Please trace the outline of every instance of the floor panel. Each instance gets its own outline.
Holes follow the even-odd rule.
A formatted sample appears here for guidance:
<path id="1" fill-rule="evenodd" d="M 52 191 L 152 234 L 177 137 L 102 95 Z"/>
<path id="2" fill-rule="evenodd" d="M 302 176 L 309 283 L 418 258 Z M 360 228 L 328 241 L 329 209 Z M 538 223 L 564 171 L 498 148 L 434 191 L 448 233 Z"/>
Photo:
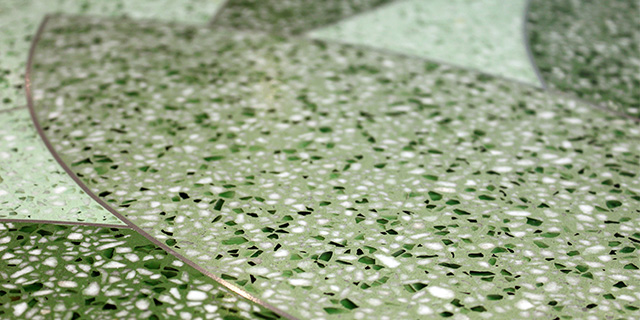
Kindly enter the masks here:
<path id="1" fill-rule="evenodd" d="M 32 82 L 40 121 L 63 159 L 96 194 L 139 226 L 211 272 L 242 285 L 245 290 L 300 318 L 330 318 L 339 315 L 379 317 L 472 314 L 513 316 L 588 314 L 613 315 L 614 304 L 602 295 L 633 294 L 621 277 L 635 282 L 640 276 L 634 267 L 635 253 L 616 251 L 634 247 L 640 189 L 637 173 L 639 133 L 636 124 L 563 97 L 547 95 L 544 91 L 475 73 L 404 57 L 302 39 L 288 40 L 256 33 L 224 32 L 158 23 L 57 16 L 49 22 L 36 49 Z M 577 289 L 589 296 L 569 295 Z M 593 311 L 592 302 L 605 308 Z"/>
<path id="2" fill-rule="evenodd" d="M 561 0 L 545 1 L 533 0 L 528 17 L 529 24 L 528 29 L 535 62 L 541 70 L 544 80 L 549 86 L 626 114 L 640 120 L 640 42 L 640 1 L 629 0 L 605 2 L 595 1 L 571 1 Z"/>
<path id="3" fill-rule="evenodd" d="M 0 279 L 0 317 L 7 319 L 83 319 L 88 316 L 93 319 L 166 319 L 170 318 L 205 319 L 277 319 L 276 315 L 263 308 L 237 296 L 191 267 L 178 260 L 130 229 L 106 228 L 77 225 L 73 226 L 63 225 L 6 222 L 0 220 Z"/>
<path id="4" fill-rule="evenodd" d="M 378 48 L 422 57 L 513 79 L 537 86 L 541 85 L 527 55 L 523 29 L 526 1 L 472 0 L 444 0 L 432 1 L 411 0 L 397 2 L 342 21 L 336 24 L 311 31 L 308 36 L 315 38 L 367 46 L 374 50 Z"/>
<path id="5" fill-rule="evenodd" d="M 32 120 L 27 108 L 13 111 L 0 115 L 0 160 L 2 164 L 0 168 L 0 218 L 66 221 L 78 221 L 100 223 L 124 224 L 87 195 L 81 189 L 56 162 L 42 142 L 33 126 Z"/>
<path id="6" fill-rule="evenodd" d="M 17 319 L 381 319 L 627 319 L 640 317 L 640 266 L 637 253 L 640 246 L 640 129 L 638 125 L 637 36 L 634 1 L 539 1 L 287 0 L 65 1 L 13 0 L 0 2 L 0 318 Z"/>

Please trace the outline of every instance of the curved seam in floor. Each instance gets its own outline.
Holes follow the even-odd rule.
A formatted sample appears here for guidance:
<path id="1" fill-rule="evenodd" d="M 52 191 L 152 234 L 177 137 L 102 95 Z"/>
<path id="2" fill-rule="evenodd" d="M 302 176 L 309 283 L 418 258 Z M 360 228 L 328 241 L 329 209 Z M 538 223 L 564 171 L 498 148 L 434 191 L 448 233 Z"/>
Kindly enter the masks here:
<path id="1" fill-rule="evenodd" d="M 529 14 L 531 4 L 533 0 L 527 0 L 525 7 L 522 28 L 524 36 L 523 38 L 525 49 L 529 58 L 529 61 L 540 83 L 538 85 L 496 74 L 486 72 L 482 70 L 458 65 L 423 56 L 408 54 L 402 52 L 360 44 L 347 43 L 337 40 L 317 39 L 308 37 L 308 32 L 312 30 L 308 30 L 299 34 L 288 35 L 287 38 L 299 39 L 303 39 L 307 41 L 318 41 L 326 43 L 333 43 L 349 47 L 409 58 L 419 59 L 426 62 L 433 63 L 448 67 L 466 71 L 480 75 L 484 75 L 510 82 L 515 82 L 519 84 L 533 89 L 542 90 L 549 94 L 575 100 L 584 104 L 594 109 L 636 122 L 640 122 L 640 117 L 635 117 L 598 104 L 593 102 L 582 99 L 573 94 L 550 88 L 544 80 L 540 71 L 535 62 L 528 35 L 528 27 L 527 18 Z M 234 0 L 226 0 L 220 7 L 218 12 L 214 16 L 208 26 L 210 28 L 215 27 L 214 23 L 229 2 Z M 351 18 L 350 16 L 334 22 L 338 23 Z M 268 32 L 252 30 L 254 32 L 259 32 L 263 34 L 269 34 Z M 240 31 L 247 32 L 247 30 L 241 30 Z"/>
<path id="2" fill-rule="evenodd" d="M 528 18 L 532 0 L 527 0 L 525 6 L 523 14 L 522 29 L 524 46 L 528 56 L 530 64 L 534 71 L 543 89 L 548 89 L 548 86 L 545 81 L 535 61 L 531 47 L 529 36 Z"/>
<path id="3" fill-rule="evenodd" d="M 227 6 L 232 0 L 225 0 L 218 8 L 216 12 L 210 20 L 208 24 L 209 27 L 213 27 L 215 23 L 219 18 Z"/>
<path id="4" fill-rule="evenodd" d="M 37 132 L 52 155 L 70 177 L 75 181 L 77 185 L 99 204 L 123 222 L 129 227 L 137 232 L 156 245 L 175 257 L 196 269 L 226 288 L 242 297 L 266 308 L 287 319 L 298 320 L 295 317 L 261 300 L 235 285 L 221 278 L 206 270 L 196 263 L 172 249 L 143 230 L 114 209 L 93 193 L 84 182 L 81 181 L 77 176 L 66 164 L 62 159 L 46 136 L 38 120 L 33 102 L 31 86 L 31 73 L 34 55 L 38 43 L 50 16 L 46 15 L 42 21 L 31 44 L 29 52 L 25 75 L 25 91 L 27 100 L 27 104 L 33 122 Z"/>
<path id="5" fill-rule="evenodd" d="M 531 46 L 529 35 L 529 30 L 528 17 L 530 14 L 530 9 L 531 5 L 534 0 L 527 0 L 524 12 L 523 23 L 524 42 L 530 62 L 541 84 L 543 89 L 549 93 L 568 98 L 576 100 L 598 110 L 608 112 L 621 117 L 626 118 L 635 122 L 640 122 L 640 117 L 636 117 L 623 112 L 618 111 L 596 102 L 586 100 L 579 97 L 578 95 L 549 87 L 545 81 L 535 61 L 535 58 Z"/>
<path id="6" fill-rule="evenodd" d="M 485 75 L 497 79 L 510 82 L 515 82 L 519 84 L 533 89 L 542 90 L 549 94 L 575 100 L 599 111 L 601 111 L 636 122 L 640 122 L 640 117 L 635 117 L 581 98 L 573 94 L 551 88 L 546 84 L 536 63 L 530 45 L 528 34 L 527 16 L 529 15 L 529 11 L 530 5 L 533 0 L 527 0 L 525 7 L 523 21 L 524 45 L 532 67 L 540 83 L 538 85 L 496 74 L 486 72 L 482 70 L 475 68 L 463 66 L 423 56 L 409 54 L 398 51 L 370 46 L 368 45 L 348 43 L 337 40 L 318 39 L 312 38 L 307 36 L 307 32 L 297 35 L 292 35 L 288 37 L 303 39 L 310 41 L 318 41 L 326 43 L 333 43 L 354 48 L 378 52 L 386 54 L 410 58 L 419 59 L 423 61 L 437 64 L 448 67 L 466 71 L 480 75 Z"/>
<path id="7" fill-rule="evenodd" d="M 107 210 L 123 222 L 130 228 L 141 234 L 150 241 L 162 248 L 169 253 L 206 275 L 233 292 L 274 312 L 288 319 L 296 319 L 296 318 L 258 299 L 236 286 L 216 276 L 175 251 L 144 231 L 115 210 L 98 197 L 75 175 L 58 154 L 46 136 L 40 125 L 36 115 L 31 92 L 31 69 L 36 46 L 50 16 L 45 16 L 34 38 L 29 52 L 29 56 L 25 76 L 25 88 L 27 99 L 27 106 L 30 112 L 35 127 L 44 143 L 58 163 L 62 166 L 65 171 L 86 193 Z M 413 56 L 396 52 L 367 47 L 368 46 L 345 44 L 354 47 L 359 48 L 402 56 L 413 57 Z M 590 103 L 585 103 L 603 111 L 608 111 L 620 116 L 625 116 L 630 119 L 636 121 L 640 121 L 640 119 L 624 114 L 615 111 L 611 109 Z M 486 74 L 474 69 L 461 67 L 421 57 L 416 57 L 422 60 L 456 68 L 459 68 L 481 74 Z M 322 41 L 342 44 L 337 41 L 331 41 L 311 39 L 302 37 L 308 41 Z M 507 80 L 507 78 L 491 74 L 487 74 L 492 77 Z M 534 88 L 538 88 L 527 83 L 516 81 L 519 83 Z M 550 93 L 558 93 L 556 90 L 545 90 Z M 570 98 L 574 98 L 563 92 L 559 93 Z M 119 229 L 127 227 L 118 225 Z M 26 220 L 33 222 L 38 220 Z M 527 0 L 529 5 L 531 0 Z M 528 10 L 524 11 L 528 14 Z"/>

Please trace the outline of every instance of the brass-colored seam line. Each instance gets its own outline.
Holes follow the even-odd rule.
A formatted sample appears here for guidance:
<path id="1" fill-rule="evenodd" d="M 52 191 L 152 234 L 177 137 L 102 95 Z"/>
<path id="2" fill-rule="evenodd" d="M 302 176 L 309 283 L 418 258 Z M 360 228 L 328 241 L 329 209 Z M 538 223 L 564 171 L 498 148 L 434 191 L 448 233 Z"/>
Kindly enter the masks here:
<path id="1" fill-rule="evenodd" d="M 129 225 L 108 224 L 98 223 L 85 222 L 75 221 L 67 221 L 47 220 L 25 219 L 0 218 L 0 223 L 23 223 L 44 224 L 67 225 L 73 225 L 94 227 L 126 229 L 130 229 Z"/>
<path id="2" fill-rule="evenodd" d="M 527 0 L 524 10 L 523 14 L 523 18 L 522 29 L 524 45 L 530 64 L 534 71 L 538 79 L 540 84 L 543 89 L 547 89 L 548 87 L 535 61 L 531 46 L 529 35 L 528 19 L 532 0 Z"/>
<path id="3" fill-rule="evenodd" d="M 264 307 L 287 319 L 298 320 L 295 317 L 267 303 L 252 295 L 243 289 L 225 280 L 206 270 L 196 263 L 182 255 L 158 240 L 132 222 L 114 209 L 93 193 L 84 182 L 83 183 L 62 159 L 53 146 L 42 129 L 36 114 L 31 87 L 31 75 L 34 56 L 37 45 L 48 21 L 51 17 L 47 15 L 40 24 L 37 33 L 33 39 L 29 53 L 25 75 L 25 91 L 27 100 L 27 104 L 35 127 L 42 140 L 54 158 L 66 172 L 77 184 L 81 189 L 103 207 L 131 228 L 146 238 L 153 243 L 185 263 L 204 274 L 228 289 L 244 298 Z"/>

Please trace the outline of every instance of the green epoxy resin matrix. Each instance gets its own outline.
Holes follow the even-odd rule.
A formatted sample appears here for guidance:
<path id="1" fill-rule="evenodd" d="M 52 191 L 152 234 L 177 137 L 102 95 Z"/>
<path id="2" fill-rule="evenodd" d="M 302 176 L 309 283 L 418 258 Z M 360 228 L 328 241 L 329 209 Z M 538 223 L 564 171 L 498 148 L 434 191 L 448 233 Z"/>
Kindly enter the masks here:
<path id="1" fill-rule="evenodd" d="M 640 49 L 640 4 L 637 0 L 609 1 L 532 0 L 528 20 L 528 30 L 535 62 L 541 70 L 544 79 L 550 87 L 573 94 L 581 98 L 636 118 L 640 119 Z"/>
<path id="2" fill-rule="evenodd" d="M 638 316 L 638 263 L 640 184 L 638 177 L 640 131 L 637 125 L 572 100 L 486 76 L 408 58 L 302 39 L 286 40 L 253 33 L 215 31 L 170 24 L 56 16 L 50 21 L 36 50 L 33 84 L 39 118 L 62 158 L 95 193 L 161 241 L 216 274 L 297 317 L 318 319 L 357 318 L 486 318 L 596 317 L 626 318 Z"/>
<path id="3" fill-rule="evenodd" d="M 0 114 L 0 219 L 27 219 L 65 221 L 76 221 L 96 223 L 119 224 L 124 224 L 87 195 L 81 189 L 68 175 L 53 158 L 40 139 L 34 127 L 28 109 L 17 110 Z"/>
<path id="4" fill-rule="evenodd" d="M 0 222 L 0 317 L 4 319 L 93 319 L 145 319 L 154 320 L 175 318 L 188 319 L 277 319 L 277 315 L 231 292 L 200 272 L 180 261 L 132 230 L 85 226 L 72 226 L 45 224 Z"/>
<path id="5" fill-rule="evenodd" d="M 26 104 L 24 89 L 24 74 L 30 45 L 38 26 L 45 15 L 55 12 L 78 13 L 90 15 L 123 16 L 145 19 L 174 20 L 190 23 L 206 23 L 217 10 L 221 2 L 214 0 L 169 1 L 127 0 L 103 1 L 98 0 L 82 1 L 58 0 L 54 1 L 38 0 L 5 0 L 0 3 L 0 183 L 0 219 L 24 219 L 121 224 L 120 220 L 113 216 L 87 195 L 83 193 L 77 185 L 55 161 L 42 142 L 34 128 Z"/>

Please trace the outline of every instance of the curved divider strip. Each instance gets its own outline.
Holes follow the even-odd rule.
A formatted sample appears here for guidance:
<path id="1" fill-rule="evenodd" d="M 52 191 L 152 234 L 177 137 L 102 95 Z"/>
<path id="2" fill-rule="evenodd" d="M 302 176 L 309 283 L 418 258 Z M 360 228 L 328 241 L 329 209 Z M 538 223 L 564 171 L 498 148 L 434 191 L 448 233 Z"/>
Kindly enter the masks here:
<path id="1" fill-rule="evenodd" d="M 302 39 L 310 39 L 314 41 L 319 41 L 327 43 L 334 43 L 353 48 L 379 52 L 386 54 L 403 57 L 419 59 L 431 63 L 441 65 L 491 77 L 497 79 L 510 82 L 515 82 L 523 86 L 529 87 L 546 92 L 551 95 L 562 97 L 574 100 L 597 110 L 640 123 L 640 118 L 632 116 L 597 103 L 580 98 L 573 94 L 565 92 L 549 87 L 543 77 L 535 61 L 530 45 L 530 40 L 528 35 L 529 27 L 527 22 L 527 18 L 532 0 L 527 0 L 524 12 L 524 19 L 522 29 L 524 33 L 524 45 L 532 67 L 541 85 L 539 86 L 519 80 L 506 77 L 501 75 L 488 73 L 479 69 L 471 67 L 467 67 L 439 60 L 390 50 L 362 44 L 354 44 L 339 40 L 313 39 L 307 37 L 306 34 L 302 36 L 295 35 L 290 37 Z"/>
<path id="2" fill-rule="evenodd" d="M 54 158 L 65 171 L 84 192 L 108 211 L 122 221 L 130 228 L 137 232 L 156 245 L 183 262 L 201 272 L 231 291 L 250 301 L 262 306 L 287 319 L 298 319 L 291 315 L 255 297 L 246 291 L 206 270 L 202 267 L 169 247 L 152 236 L 133 223 L 106 203 L 91 191 L 75 174 L 66 164 L 59 155 L 47 137 L 38 120 L 34 105 L 31 87 L 31 74 L 34 56 L 37 45 L 50 17 L 48 14 L 41 23 L 32 42 L 29 53 L 25 74 L 25 90 L 28 107 L 36 130 L 44 143 Z"/>
<path id="3" fill-rule="evenodd" d="M 209 19 L 208 25 L 209 27 L 213 27 L 228 5 L 231 0 L 224 0 L 224 1 L 218 8 L 216 12 L 210 20 Z"/>
<path id="4" fill-rule="evenodd" d="M 530 63 L 536 74 L 544 90 L 550 93 L 579 101 L 595 109 L 614 114 L 617 116 L 625 118 L 636 122 L 640 122 L 640 117 L 636 117 L 620 111 L 610 108 L 603 104 L 591 101 L 581 98 L 574 94 L 566 92 L 550 87 L 544 79 L 535 59 L 531 45 L 530 36 L 529 38 L 530 31 L 528 19 L 533 0 L 527 0 L 524 12 L 523 23 L 522 29 L 524 34 L 523 37 L 525 43 L 524 43 Z"/>
<path id="5" fill-rule="evenodd" d="M 640 122 L 640 118 L 635 117 L 627 114 L 587 100 L 578 98 L 574 95 L 563 92 L 549 87 L 544 79 L 540 70 L 535 60 L 530 44 L 528 18 L 533 0 L 526 0 L 523 16 L 522 27 L 524 46 L 531 66 L 539 82 L 539 86 L 519 80 L 508 78 L 504 76 L 495 74 L 490 74 L 475 68 L 462 66 L 438 60 L 394 51 L 362 44 L 355 44 L 337 40 L 317 39 L 311 39 L 314 41 L 320 41 L 328 43 L 336 43 L 345 46 L 380 52 L 392 55 L 406 57 L 418 58 L 424 61 L 447 66 L 485 75 L 500 79 L 507 81 L 514 81 L 523 85 L 543 90 L 551 94 L 568 98 L 579 101 L 595 109 L 616 115 L 636 122 Z M 208 25 L 210 27 L 215 27 L 217 21 L 232 0 L 225 0 L 211 19 Z M 308 31 L 298 35 L 289 35 L 289 37 L 300 39 L 309 39 Z M 337 21 L 340 22 L 350 18 L 350 16 Z M 263 30 L 258 32 L 265 32 Z"/>
<path id="6" fill-rule="evenodd" d="M 542 88 L 546 90 L 548 87 L 535 61 L 532 50 L 530 44 L 528 24 L 528 18 L 532 0 L 527 0 L 523 14 L 522 28 L 524 44 L 530 64 L 534 71 L 539 81 Z"/>

